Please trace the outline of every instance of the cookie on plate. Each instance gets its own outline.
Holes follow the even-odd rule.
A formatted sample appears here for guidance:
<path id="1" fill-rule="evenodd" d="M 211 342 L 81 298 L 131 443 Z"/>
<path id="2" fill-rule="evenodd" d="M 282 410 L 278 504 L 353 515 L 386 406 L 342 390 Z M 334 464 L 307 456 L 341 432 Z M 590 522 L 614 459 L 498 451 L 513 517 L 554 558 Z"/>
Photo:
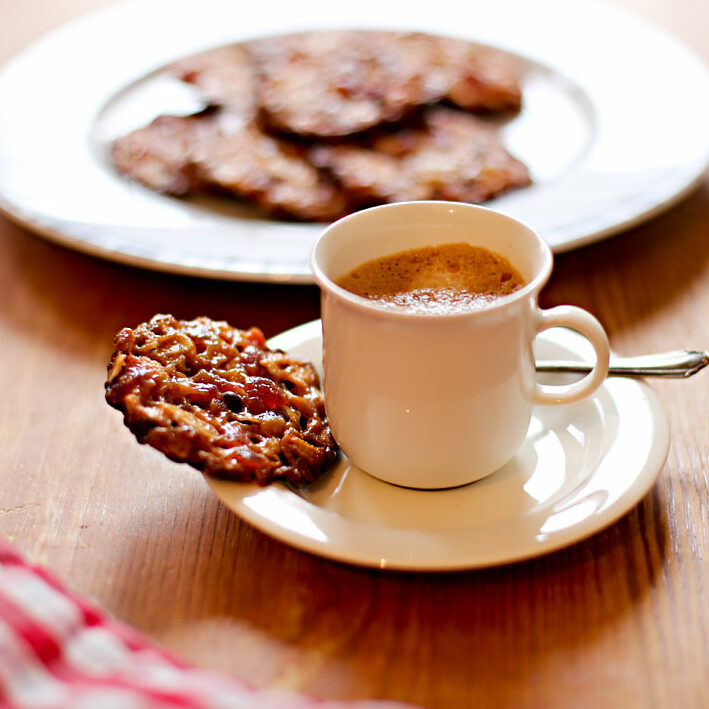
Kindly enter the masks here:
<path id="1" fill-rule="evenodd" d="M 473 115 L 443 107 L 433 107 L 426 110 L 418 124 L 401 130 L 381 133 L 367 144 L 320 145 L 311 149 L 309 159 L 315 165 L 328 171 L 354 202 L 365 205 L 412 200 L 435 199 L 479 203 L 510 190 L 530 184 L 530 176 L 526 167 L 506 150 L 497 131 L 488 123 Z"/>
<path id="2" fill-rule="evenodd" d="M 499 112 L 518 111 L 521 105 L 520 72 L 515 60 L 506 53 L 463 40 L 437 36 L 419 32 L 345 31 L 314 31 L 250 41 L 247 46 L 256 72 L 256 98 L 268 124 L 275 129 L 303 136 L 331 138 L 354 134 L 376 126 L 401 120 L 418 107 L 447 100 L 468 111 Z"/>
<path id="3" fill-rule="evenodd" d="M 112 147 L 113 163 L 121 173 L 156 191 L 177 196 L 184 196 L 202 193 L 216 193 L 249 201 L 267 214 L 301 220 L 328 221 L 349 213 L 349 204 L 346 195 L 331 179 L 306 161 L 300 147 L 263 132 L 256 123 L 245 121 L 242 115 L 227 109 L 208 109 L 200 113 L 187 116 L 160 115 L 149 124 L 115 140 Z"/>

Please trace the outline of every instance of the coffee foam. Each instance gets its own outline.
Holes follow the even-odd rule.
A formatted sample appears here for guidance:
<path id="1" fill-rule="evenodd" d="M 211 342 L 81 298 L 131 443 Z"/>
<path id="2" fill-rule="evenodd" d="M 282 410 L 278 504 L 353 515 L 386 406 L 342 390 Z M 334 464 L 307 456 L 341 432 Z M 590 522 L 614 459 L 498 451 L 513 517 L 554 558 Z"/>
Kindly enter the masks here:
<path id="1" fill-rule="evenodd" d="M 525 282 L 517 270 L 505 257 L 483 248 L 464 243 L 456 243 L 404 251 L 361 264 L 339 280 L 338 285 L 353 293 L 394 308 L 403 308 L 409 311 L 440 314 L 481 310 L 523 286 Z"/>

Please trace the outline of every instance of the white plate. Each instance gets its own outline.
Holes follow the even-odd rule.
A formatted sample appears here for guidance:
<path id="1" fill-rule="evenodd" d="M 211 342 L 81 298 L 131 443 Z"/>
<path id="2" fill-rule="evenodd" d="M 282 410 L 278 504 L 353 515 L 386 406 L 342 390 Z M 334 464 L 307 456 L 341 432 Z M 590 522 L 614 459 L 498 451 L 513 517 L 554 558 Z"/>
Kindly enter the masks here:
<path id="1" fill-rule="evenodd" d="M 701 62 L 675 40 L 642 20 L 596 1 L 516 0 L 408 3 L 404 14 L 400 4 L 369 0 L 333 5 L 320 0 L 273 0 L 264 13 L 230 0 L 204 0 L 197 5 L 186 0 L 142 0 L 117 4 L 67 25 L 30 46 L 0 71 L 0 208 L 35 231 L 72 248 L 133 265 L 202 276 L 278 282 L 311 282 L 307 253 L 320 226 L 273 221 L 216 200 L 183 201 L 158 195 L 114 173 L 108 158 L 109 140 L 165 111 L 188 112 L 198 107 L 189 87 L 157 78 L 153 72 L 171 60 L 207 47 L 275 33 L 326 27 L 399 28 L 460 36 L 510 50 L 525 59 L 525 110 L 506 127 L 507 146 L 530 166 L 536 184 L 487 203 L 531 225 L 559 252 L 620 231 L 670 205 L 700 179 L 709 159 L 709 75 Z"/>
<path id="2" fill-rule="evenodd" d="M 300 489 L 277 484 L 266 488 L 208 479 L 213 491 L 231 509 L 260 530 L 288 544 L 331 559 L 377 568 L 436 571 L 478 568 L 520 560 L 555 550 L 587 537 L 615 521 L 634 506 L 652 487 L 668 453 L 669 433 L 666 416 L 652 389 L 643 381 L 617 378 L 608 379 L 593 397 L 566 407 L 536 407 L 524 446 L 512 462 L 488 478 L 464 487 L 441 491 L 423 491 L 400 488 L 377 480 L 351 465 L 345 457 L 316 485 Z M 568 330 L 553 329 L 536 338 L 537 359 L 592 358 L 592 352 L 585 339 Z M 321 325 L 317 320 L 277 336 L 268 343 L 309 358 L 319 366 L 321 359 Z"/>

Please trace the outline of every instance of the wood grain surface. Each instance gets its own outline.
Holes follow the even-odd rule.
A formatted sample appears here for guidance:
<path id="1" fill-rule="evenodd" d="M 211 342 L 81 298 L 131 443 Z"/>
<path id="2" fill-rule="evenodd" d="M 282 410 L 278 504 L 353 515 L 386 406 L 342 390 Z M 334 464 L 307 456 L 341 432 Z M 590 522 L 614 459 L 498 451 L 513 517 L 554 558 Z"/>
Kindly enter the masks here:
<path id="1" fill-rule="evenodd" d="M 164 311 L 186 319 L 203 313 L 239 326 L 260 325 L 269 336 L 319 315 L 317 289 L 206 281 L 153 273 L 94 259 L 51 244 L 0 218 L 0 534 L 115 614 L 190 661 L 266 686 L 296 689 L 327 698 L 392 698 L 426 707 L 674 707 L 709 707 L 709 372 L 689 380 L 652 383 L 669 415 L 672 437 L 669 456 L 653 489 L 639 505 L 611 527 L 576 545 L 536 560 L 483 571 L 443 574 L 394 573 L 359 569 L 316 558 L 268 538 L 241 521 L 219 503 L 199 474 L 135 443 L 103 398 L 105 369 L 115 331 Z M 626 355 L 688 346 L 709 349 L 709 184 L 705 181 L 673 210 L 620 236 L 558 257 L 553 279 L 542 295 L 542 306 L 571 302 L 593 311 L 606 326 L 614 349 Z M 103 3 L 99 0 L 66 0 L 61 3 L 0 0 L 0 60 L 52 26 Z M 696 28 L 709 26 L 709 5 L 703 0 L 617 0 L 620 4 L 657 20 L 709 60 L 709 38 Z"/>

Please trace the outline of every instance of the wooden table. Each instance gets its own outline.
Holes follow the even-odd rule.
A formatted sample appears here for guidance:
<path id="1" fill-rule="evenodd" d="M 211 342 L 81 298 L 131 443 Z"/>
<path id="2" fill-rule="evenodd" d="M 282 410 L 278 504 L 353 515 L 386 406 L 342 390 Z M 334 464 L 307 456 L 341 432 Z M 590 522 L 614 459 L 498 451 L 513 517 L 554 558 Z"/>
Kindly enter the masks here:
<path id="1" fill-rule="evenodd" d="M 207 281 L 151 273 L 97 260 L 51 244 L 0 218 L 0 533 L 30 558 L 44 564 L 112 612 L 191 661 L 267 686 L 295 689 L 330 698 L 390 697 L 432 707 L 709 707 L 709 373 L 690 380 L 653 383 L 668 412 L 673 436 L 669 457 L 652 492 L 622 520 L 584 542 L 536 560 L 483 571 L 435 575 L 364 570 L 316 558 L 268 538 L 241 521 L 217 501 L 199 474 L 135 443 L 103 398 L 105 367 L 116 330 L 164 311 L 186 319 L 203 313 L 242 326 L 258 324 L 270 335 L 318 316 L 319 298 L 315 287 L 283 287 Z M 605 324 L 615 350 L 627 354 L 709 344 L 709 186 L 706 182 L 671 211 L 623 235 L 559 257 L 553 280 L 543 293 L 542 304 L 573 303 L 591 309 Z M 0 49 L 2 59 L 56 23 L 104 3 L 100 0 L 67 0 L 61 3 L 0 1 Z M 702 0 L 617 0 L 661 22 L 709 59 L 709 6 Z"/>

